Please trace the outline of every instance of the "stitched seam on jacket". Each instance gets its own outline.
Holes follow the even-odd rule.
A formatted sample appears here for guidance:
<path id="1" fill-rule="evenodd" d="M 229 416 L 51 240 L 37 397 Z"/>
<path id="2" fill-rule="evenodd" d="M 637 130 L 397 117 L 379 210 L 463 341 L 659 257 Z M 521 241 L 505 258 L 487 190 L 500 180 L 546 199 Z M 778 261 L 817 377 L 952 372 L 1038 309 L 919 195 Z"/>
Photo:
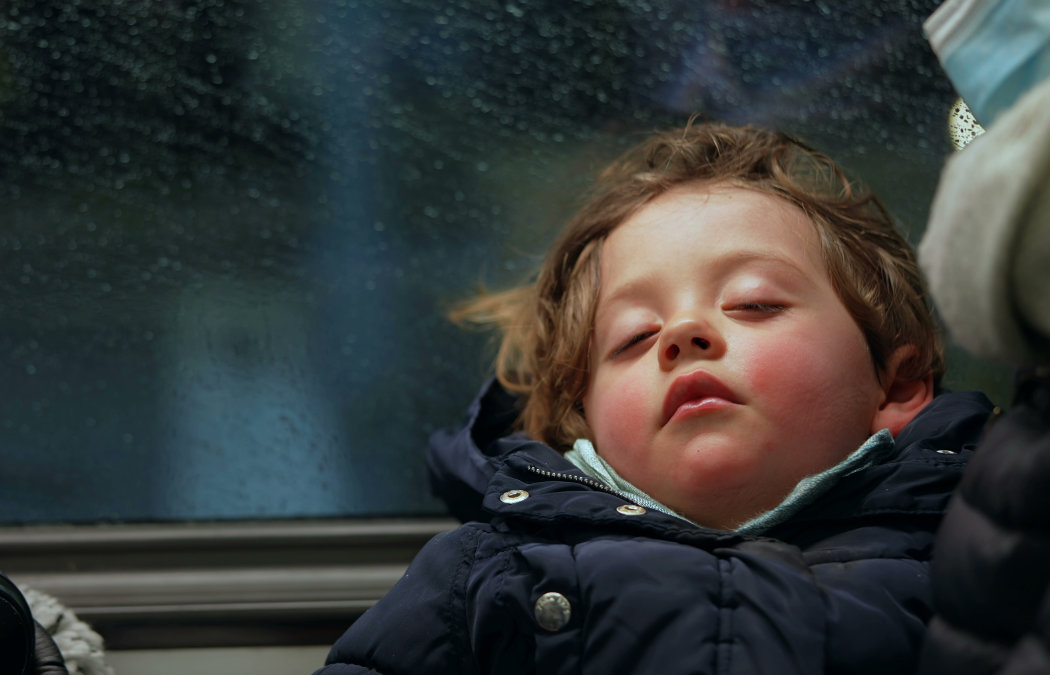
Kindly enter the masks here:
<path id="1" fill-rule="evenodd" d="M 735 542 L 771 539 L 767 537 L 712 530 L 693 525 L 677 526 L 663 522 L 657 527 L 647 527 L 641 524 L 629 528 L 625 527 L 622 517 L 618 518 L 589 516 L 590 517 L 574 516 L 564 513 L 542 514 L 530 513 L 525 517 L 520 518 L 528 522 L 543 523 L 570 524 L 581 523 L 587 526 L 596 526 L 609 527 L 619 534 L 629 534 L 636 536 L 653 537 L 663 539 L 687 538 L 690 545 L 709 550 L 714 547 L 730 545 Z M 517 514 L 502 514 L 510 521 Z M 694 543 L 699 539 L 703 540 L 703 546 Z M 671 515 L 666 519 L 674 519 Z"/>
<path id="2" fill-rule="evenodd" d="M 958 458 L 954 460 L 948 460 L 929 458 L 912 458 L 901 460 L 895 463 L 900 465 L 917 464 L 930 465 L 945 468 L 958 468 L 961 472 L 969 458 L 962 455 L 954 455 Z"/>
<path id="3" fill-rule="evenodd" d="M 817 576 L 814 568 L 820 564 L 810 564 L 805 558 L 805 554 L 799 551 L 799 562 L 805 573 L 820 599 L 823 610 L 820 614 L 823 620 L 822 625 L 821 666 L 823 671 L 827 669 L 830 658 L 829 648 L 831 643 L 829 631 L 829 618 L 830 604 L 829 595 Z M 836 564 L 843 564 L 838 562 Z"/>
<path id="4" fill-rule="evenodd" d="M 731 573 L 731 562 L 721 557 L 717 557 L 719 586 L 718 591 L 716 631 L 715 667 L 714 671 L 721 674 L 730 673 L 731 667 L 732 629 L 732 610 L 729 605 L 732 586 L 728 578 Z"/>
<path id="5" fill-rule="evenodd" d="M 461 664 L 471 663 L 475 672 L 480 670 L 471 647 L 468 636 L 470 623 L 467 614 L 467 583 L 475 561 L 480 533 L 476 528 L 470 528 L 469 542 L 462 543 L 460 561 L 451 577 L 448 589 L 449 602 L 445 609 L 445 622 L 448 633 L 455 644 L 453 651 L 460 663 L 455 665 L 456 670 L 461 670 Z"/>
<path id="6" fill-rule="evenodd" d="M 517 546 L 503 546 L 491 558 L 499 558 L 499 567 L 495 574 L 495 588 L 492 595 L 492 599 L 493 607 L 499 609 L 500 612 L 507 613 L 510 604 L 505 599 L 505 587 L 508 575 L 512 570 L 515 556 L 520 556 Z M 533 651 L 535 660 L 535 648 Z"/>
<path id="7" fill-rule="evenodd" d="M 578 650 L 577 663 L 581 665 L 585 663 L 584 656 L 584 646 L 587 641 L 587 635 L 585 635 L 584 626 L 585 625 L 583 607 L 582 587 L 579 576 L 579 572 L 580 566 L 577 559 L 576 545 L 570 545 L 569 548 L 570 555 L 573 561 L 574 581 L 574 592 L 577 603 L 580 607 L 576 620 L 578 623 L 577 633 L 578 637 L 577 640 Z"/>
<path id="8" fill-rule="evenodd" d="M 475 545 L 471 568 L 480 562 L 499 559 L 499 567 L 489 577 L 493 579 L 494 587 L 491 597 L 492 607 L 509 615 L 508 609 L 512 603 L 508 603 L 505 599 L 506 595 L 504 589 L 508 575 L 514 568 L 514 559 L 521 555 L 519 548 L 521 542 L 506 542 L 494 549 L 487 556 L 478 556 Z M 482 672 L 481 664 L 478 660 L 474 651 L 472 643 L 467 643 L 467 650 L 469 654 L 469 660 L 476 672 Z M 465 612 L 464 606 L 464 614 L 466 618 L 464 634 L 466 634 L 471 623 Z M 480 531 L 477 536 L 479 541 L 481 537 Z"/>

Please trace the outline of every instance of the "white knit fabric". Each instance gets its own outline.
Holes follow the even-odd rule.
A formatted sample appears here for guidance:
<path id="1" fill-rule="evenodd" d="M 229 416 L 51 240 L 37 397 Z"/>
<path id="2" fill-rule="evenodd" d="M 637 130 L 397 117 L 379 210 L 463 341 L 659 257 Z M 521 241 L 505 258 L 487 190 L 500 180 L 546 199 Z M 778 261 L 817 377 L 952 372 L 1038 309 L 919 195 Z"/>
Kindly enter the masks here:
<path id="1" fill-rule="evenodd" d="M 56 598 L 30 588 L 21 588 L 35 620 L 50 633 L 63 657 L 70 675 L 114 675 L 114 671 L 105 661 L 104 642 L 102 637 L 76 616 L 74 612 L 61 604 Z"/>
<path id="2" fill-rule="evenodd" d="M 919 249 L 920 261 L 929 279 L 932 296 L 956 342 L 977 354 L 1016 364 L 1045 364 L 1050 342 L 1050 79 L 1029 91 L 981 135 L 947 161 L 932 205 L 930 219 Z"/>

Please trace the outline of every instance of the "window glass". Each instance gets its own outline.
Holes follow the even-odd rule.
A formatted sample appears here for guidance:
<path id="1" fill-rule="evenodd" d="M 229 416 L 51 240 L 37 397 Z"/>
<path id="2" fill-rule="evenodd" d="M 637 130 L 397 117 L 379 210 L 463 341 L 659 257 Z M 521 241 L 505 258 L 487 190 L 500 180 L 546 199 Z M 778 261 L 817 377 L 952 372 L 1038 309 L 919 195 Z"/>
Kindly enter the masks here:
<path id="1" fill-rule="evenodd" d="M 500 286 L 519 280 L 532 268 L 594 171 L 648 128 L 683 123 L 693 112 L 709 119 L 767 124 L 798 134 L 874 184 L 917 241 L 941 164 L 951 147 L 944 129 L 954 94 L 921 35 L 921 22 L 937 4 L 932 0 L 617 0 L 287 0 L 8 0 L 0 11 L 0 261 L 0 521 L 13 523 L 441 514 L 428 488 L 423 450 L 430 431 L 458 421 L 487 370 L 485 337 L 461 332 L 442 318 L 446 307 L 478 285 Z M 1002 376 L 953 352 L 954 386 L 999 387 Z"/>

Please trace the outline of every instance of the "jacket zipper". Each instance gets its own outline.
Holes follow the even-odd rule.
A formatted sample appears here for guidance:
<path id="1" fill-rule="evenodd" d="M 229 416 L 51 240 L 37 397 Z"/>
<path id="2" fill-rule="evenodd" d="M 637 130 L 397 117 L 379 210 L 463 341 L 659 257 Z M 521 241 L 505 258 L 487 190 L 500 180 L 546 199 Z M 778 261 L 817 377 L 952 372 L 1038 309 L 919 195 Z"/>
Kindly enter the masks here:
<path id="1" fill-rule="evenodd" d="M 559 479 L 579 483 L 621 498 L 632 504 L 638 504 L 631 495 L 621 492 L 594 478 L 546 470 L 533 465 L 528 465 L 527 470 L 545 478 L 552 479 Z M 690 521 L 683 519 L 683 522 L 696 527 L 700 527 Z M 750 535 L 742 535 L 746 538 Z"/>
<path id="2" fill-rule="evenodd" d="M 558 472 L 554 472 L 539 468 L 533 465 L 528 465 L 528 470 L 545 478 L 566 480 L 586 485 L 598 490 L 633 501 L 626 495 L 593 478 Z"/>

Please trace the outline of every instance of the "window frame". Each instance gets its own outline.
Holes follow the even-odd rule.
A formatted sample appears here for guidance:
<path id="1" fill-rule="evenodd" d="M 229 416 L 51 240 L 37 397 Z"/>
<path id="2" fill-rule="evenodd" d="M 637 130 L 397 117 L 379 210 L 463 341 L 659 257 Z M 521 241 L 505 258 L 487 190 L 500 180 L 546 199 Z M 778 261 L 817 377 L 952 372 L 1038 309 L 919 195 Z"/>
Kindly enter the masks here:
<path id="1" fill-rule="evenodd" d="M 137 649 L 330 644 L 358 617 L 382 597 L 403 574 L 412 558 L 430 538 L 457 525 L 448 518 L 408 518 L 404 519 L 225 522 L 146 524 L 0 526 L 0 550 L 4 551 L 3 572 L 22 588 L 30 588 L 52 595 L 103 636 L 108 649 Z"/>

